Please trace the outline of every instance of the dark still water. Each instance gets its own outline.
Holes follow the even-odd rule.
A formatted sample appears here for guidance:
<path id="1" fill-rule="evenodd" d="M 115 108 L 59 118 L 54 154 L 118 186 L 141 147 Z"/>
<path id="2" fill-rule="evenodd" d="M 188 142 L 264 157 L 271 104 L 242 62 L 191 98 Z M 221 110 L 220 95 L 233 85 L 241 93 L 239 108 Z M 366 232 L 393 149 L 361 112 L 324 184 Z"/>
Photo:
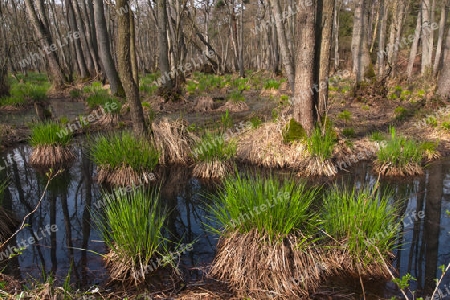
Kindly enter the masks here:
<path id="1" fill-rule="evenodd" d="M 101 195 L 95 180 L 95 167 L 80 145 L 75 145 L 77 159 L 71 167 L 52 181 L 38 209 L 28 220 L 29 226 L 19 233 L 11 245 L 17 244 L 24 248 L 23 253 L 10 260 L 5 271 L 27 281 L 32 278 L 43 281 L 45 274 L 53 274 L 60 284 L 70 272 L 72 283 L 81 288 L 105 283 L 108 279 L 101 257 L 107 250 L 91 219 L 91 211 Z M 418 291 L 416 295 L 431 296 L 435 287 L 434 279 L 441 276 L 439 266 L 450 262 L 450 218 L 446 213 L 450 208 L 450 160 L 442 160 L 429 165 L 424 176 L 398 180 L 382 180 L 382 188 L 390 188 L 394 193 L 393 201 L 400 204 L 405 217 L 403 224 L 405 233 L 393 264 L 400 276 L 409 273 L 418 280 L 411 283 L 412 290 Z M 162 182 L 161 199 L 172 212 L 167 225 L 173 239 L 180 239 L 185 243 L 195 242 L 193 250 L 183 255 L 180 266 L 188 282 L 195 282 L 203 279 L 214 256 L 217 237 L 209 233 L 205 224 L 211 224 L 208 218 L 204 195 L 213 192 L 213 188 L 205 185 L 191 177 L 189 168 L 166 168 L 161 173 Z M 23 144 L 2 154 L 0 166 L 6 167 L 0 173 L 0 180 L 9 177 L 10 183 L 4 196 L 3 205 L 21 219 L 37 206 L 47 181 L 45 176 L 35 171 L 27 162 L 32 149 Z M 370 172 L 370 164 L 361 163 L 349 172 L 338 176 L 331 183 L 350 185 L 374 184 L 378 178 Z M 372 282 L 365 285 L 366 295 L 370 299 L 389 298 L 394 295 L 401 295 L 393 283 Z M 359 283 L 346 282 L 329 286 L 358 298 L 361 291 Z M 446 275 L 441 285 L 442 299 L 450 299 L 450 274 Z"/>

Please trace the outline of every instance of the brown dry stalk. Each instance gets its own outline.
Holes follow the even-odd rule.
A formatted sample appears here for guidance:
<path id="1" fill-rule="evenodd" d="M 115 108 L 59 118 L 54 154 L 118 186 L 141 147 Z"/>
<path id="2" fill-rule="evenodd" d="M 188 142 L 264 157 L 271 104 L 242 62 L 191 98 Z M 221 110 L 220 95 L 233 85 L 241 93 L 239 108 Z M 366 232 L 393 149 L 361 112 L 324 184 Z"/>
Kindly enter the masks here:
<path id="1" fill-rule="evenodd" d="M 379 174 L 386 176 L 407 176 L 422 175 L 423 173 L 423 169 L 419 164 L 413 163 L 409 163 L 404 166 L 400 167 L 395 166 L 390 163 L 382 163 L 376 160 L 375 159 L 373 169 Z"/>
<path id="2" fill-rule="evenodd" d="M 302 297 L 307 299 L 310 292 L 314 292 L 318 288 L 322 278 L 328 273 L 327 259 L 322 251 L 313 245 L 302 249 L 296 248 L 302 238 L 294 235 L 289 235 L 279 242 L 269 242 L 267 236 L 255 230 L 243 234 L 236 232 L 220 238 L 217 248 L 217 253 L 212 265 L 211 275 L 223 281 L 227 281 L 233 289 L 249 293 L 258 298 L 266 298 L 270 295 L 275 295 L 281 297 Z"/>
<path id="3" fill-rule="evenodd" d="M 228 174 L 232 173 L 235 165 L 232 160 L 222 161 L 216 160 L 209 161 L 201 162 L 197 163 L 193 171 L 193 176 L 198 178 L 207 179 L 221 179 L 228 175 Z"/>
<path id="4" fill-rule="evenodd" d="M 30 157 L 30 164 L 34 166 L 43 167 L 53 167 L 62 166 L 72 161 L 75 157 L 75 156 L 68 147 L 62 146 L 54 146 L 44 145 L 42 146 L 38 146 L 34 148 Z"/>
<path id="5" fill-rule="evenodd" d="M 143 184 L 147 184 L 155 178 L 154 176 L 149 176 L 148 172 L 138 172 L 134 170 L 128 166 L 123 166 L 117 169 L 112 169 L 108 167 L 98 167 L 98 175 L 97 179 L 100 184 L 105 183 L 112 186 L 137 186 Z"/>
<path id="6" fill-rule="evenodd" d="M 186 164 L 190 163 L 192 159 L 191 152 L 191 148 L 194 142 L 193 137 L 187 130 L 187 126 L 183 120 L 169 121 L 165 118 L 160 121 L 152 123 L 152 130 L 156 146 L 159 152 L 161 153 L 159 163 L 162 164 Z"/>

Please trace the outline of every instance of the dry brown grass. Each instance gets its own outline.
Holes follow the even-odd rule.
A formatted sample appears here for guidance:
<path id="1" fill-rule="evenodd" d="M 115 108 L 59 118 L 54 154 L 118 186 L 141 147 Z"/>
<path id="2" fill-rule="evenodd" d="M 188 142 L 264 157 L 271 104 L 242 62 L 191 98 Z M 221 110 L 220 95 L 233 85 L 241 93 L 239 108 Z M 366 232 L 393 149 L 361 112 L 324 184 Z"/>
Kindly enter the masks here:
<path id="1" fill-rule="evenodd" d="M 193 170 L 193 176 L 198 178 L 205 179 L 210 179 L 215 180 L 223 178 L 234 171 L 235 164 L 232 160 L 222 161 L 216 160 L 208 161 L 198 162 L 195 166 Z"/>
<path id="2" fill-rule="evenodd" d="M 108 113 L 101 105 L 97 110 L 97 112 L 100 117 L 97 122 L 98 125 L 105 127 L 110 126 L 117 125 L 119 120 L 119 116 L 118 114 L 114 114 Z"/>
<path id="3" fill-rule="evenodd" d="M 113 186 L 135 186 L 143 184 L 147 184 L 156 179 L 154 173 L 138 172 L 129 167 L 124 166 L 118 169 L 113 169 L 106 167 L 99 167 L 98 170 L 97 181 L 101 184 L 107 184 Z"/>
<path id="4" fill-rule="evenodd" d="M 34 148 L 30 157 L 30 164 L 37 167 L 58 167 L 63 166 L 71 162 L 75 159 L 75 156 L 69 148 L 64 146 L 53 146 L 44 145 Z"/>
<path id="5" fill-rule="evenodd" d="M 191 151 L 191 147 L 194 141 L 193 136 L 187 129 L 187 123 L 180 119 L 174 121 L 170 121 L 165 118 L 160 121 L 151 123 L 155 144 L 160 154 L 159 164 L 187 164 L 191 162 L 192 158 Z"/>
<path id="6" fill-rule="evenodd" d="M 363 265 L 363 262 L 355 260 L 345 247 L 341 247 L 346 243 L 332 243 L 327 245 L 326 258 L 326 264 L 331 274 L 337 276 L 344 276 L 356 279 L 371 280 L 386 280 L 390 278 L 390 273 L 386 266 L 391 266 L 390 259 L 394 257 L 391 253 L 386 259 L 379 256 L 373 257 L 372 256 L 369 251 L 366 251 L 366 259 L 380 263 L 373 263 L 368 267 Z"/>
<path id="7" fill-rule="evenodd" d="M 313 246 L 301 250 L 296 247 L 303 238 L 292 235 L 284 238 L 282 242 L 272 243 L 261 233 L 254 230 L 245 234 L 233 233 L 228 236 L 221 237 L 218 244 L 216 257 L 212 265 L 211 275 L 221 280 L 229 283 L 230 287 L 239 292 L 243 292 L 258 299 L 264 299 L 272 297 L 277 297 L 286 299 L 301 298 L 305 299 L 318 288 L 321 281 L 328 273 L 327 259 L 321 251 Z"/>
<path id="8" fill-rule="evenodd" d="M 268 168 L 292 168 L 297 170 L 303 166 L 304 162 L 304 158 L 308 156 L 305 145 L 298 143 L 288 145 L 283 142 L 282 131 L 286 125 L 286 121 L 281 121 L 276 123 L 271 122 L 262 124 L 259 128 L 252 130 L 246 132 L 239 137 L 237 151 L 237 158 L 242 161 Z"/>
<path id="9" fill-rule="evenodd" d="M 400 167 L 395 166 L 390 163 L 381 163 L 376 160 L 375 159 L 373 166 L 374 171 L 379 174 L 386 176 L 409 176 L 422 175 L 423 173 L 423 169 L 419 164 L 413 163 L 409 163 L 404 166 Z"/>
<path id="10" fill-rule="evenodd" d="M 230 112 L 238 112 L 245 111 L 249 110 L 249 106 L 244 102 L 240 101 L 239 102 L 231 101 L 227 101 L 224 105 L 218 108 L 217 111 L 224 111 L 224 112 L 228 110 Z"/>

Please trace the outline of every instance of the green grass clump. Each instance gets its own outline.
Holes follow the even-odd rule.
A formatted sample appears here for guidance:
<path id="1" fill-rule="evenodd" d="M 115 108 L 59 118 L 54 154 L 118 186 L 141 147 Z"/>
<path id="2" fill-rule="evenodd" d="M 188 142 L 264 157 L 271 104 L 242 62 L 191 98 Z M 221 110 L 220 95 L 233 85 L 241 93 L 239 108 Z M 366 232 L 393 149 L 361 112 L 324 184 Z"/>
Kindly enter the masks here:
<path id="1" fill-rule="evenodd" d="M 98 81 L 95 81 L 90 84 L 90 85 L 83 87 L 83 90 L 81 90 L 85 93 L 94 93 L 104 91 L 102 83 Z"/>
<path id="2" fill-rule="evenodd" d="M 163 230 L 167 214 L 160 206 L 160 198 L 159 193 L 155 188 L 149 191 L 139 188 L 126 194 L 120 190 L 116 190 L 112 193 L 102 193 L 103 210 L 96 212 L 94 220 L 106 244 L 113 254 L 115 259 L 108 261 L 112 270 L 113 279 L 143 281 L 148 270 L 147 266 L 151 265 L 150 262 L 154 259 L 165 257 L 165 264 L 172 263 L 168 259 L 167 245 L 167 241 L 163 234 Z M 117 274 L 114 270 L 128 268 L 130 272 L 124 272 Z M 163 264 L 157 267 L 164 266 Z"/>
<path id="3" fill-rule="evenodd" d="M 86 101 L 91 109 L 93 109 L 97 108 L 101 106 L 105 108 L 106 107 L 106 103 L 109 103 L 109 107 L 111 107 L 114 103 L 116 108 L 117 107 L 114 112 L 118 114 L 122 106 L 122 104 L 118 99 L 114 97 L 109 95 L 107 92 L 102 90 L 103 91 L 99 91 L 92 93 L 87 99 L 86 97 Z"/>
<path id="4" fill-rule="evenodd" d="M 262 122 L 261 118 L 257 116 L 253 116 L 250 120 L 251 124 L 252 124 L 252 128 L 256 129 L 257 128 L 262 124 Z"/>
<path id="5" fill-rule="evenodd" d="M 311 155 L 318 157 L 324 160 L 331 158 L 334 146 L 336 143 L 336 139 L 337 137 L 335 132 L 332 128 L 331 124 L 328 123 L 324 130 L 316 125 L 311 134 L 307 139 L 307 148 Z"/>
<path id="6" fill-rule="evenodd" d="M 391 203 L 391 194 L 372 190 L 368 187 L 364 187 L 359 190 L 335 187 L 326 194 L 324 199 L 323 216 L 323 227 L 326 233 L 339 242 L 345 242 L 345 246 L 352 258 L 356 261 L 363 263 L 363 267 L 367 268 L 372 264 L 378 262 L 381 258 L 377 251 L 377 247 L 382 255 L 386 255 L 395 248 L 397 236 L 400 230 L 397 214 L 397 210 Z"/>
<path id="7" fill-rule="evenodd" d="M 32 127 L 31 137 L 30 142 L 31 146 L 35 147 L 38 146 L 65 146 L 70 142 L 72 138 L 72 134 L 68 129 L 63 127 L 59 124 L 54 122 L 48 122 L 44 123 L 40 123 Z"/>
<path id="8" fill-rule="evenodd" d="M 221 114 L 221 126 L 224 132 L 227 129 L 233 127 L 233 120 L 230 114 L 228 108 L 222 116 Z"/>
<path id="9" fill-rule="evenodd" d="M 338 118 L 342 120 L 346 123 L 350 121 L 351 121 L 352 117 L 352 116 L 351 112 L 347 110 L 343 110 L 342 112 L 338 114 Z"/>
<path id="10" fill-rule="evenodd" d="M 450 122 L 444 122 L 441 124 L 442 128 L 443 128 L 447 130 L 450 130 Z"/>
<path id="11" fill-rule="evenodd" d="M 431 116 L 425 119 L 427 120 L 425 120 L 426 124 L 427 124 L 433 127 L 437 127 L 438 123 L 436 117 L 432 116 Z"/>
<path id="12" fill-rule="evenodd" d="M 91 155 L 94 162 L 97 166 L 106 167 L 113 169 L 118 169 L 122 167 L 129 167 L 135 171 L 138 172 L 154 169 L 158 163 L 159 159 L 159 154 L 155 147 L 146 139 L 142 137 L 137 137 L 131 133 L 126 131 L 117 133 L 101 135 L 91 142 Z"/>
<path id="13" fill-rule="evenodd" d="M 346 128 L 344 128 L 342 132 L 343 135 L 347 138 L 352 138 L 356 136 L 356 134 L 354 128 L 350 127 Z"/>
<path id="14" fill-rule="evenodd" d="M 384 147 L 380 148 L 380 149 L 377 153 L 377 160 L 381 163 L 390 163 L 396 167 L 403 167 L 411 163 L 420 164 L 422 157 L 422 152 L 420 148 L 420 144 L 414 140 L 403 137 L 397 135 L 394 127 L 389 127 L 390 135 L 390 139 L 388 139 Z"/>
<path id="15" fill-rule="evenodd" d="M 234 102 L 245 102 L 246 99 L 245 98 L 240 91 L 233 91 L 228 95 L 228 99 Z"/>
<path id="16" fill-rule="evenodd" d="M 82 96 L 83 92 L 82 90 L 78 89 L 72 89 L 69 93 L 70 97 L 74 99 L 79 98 Z"/>
<path id="17" fill-rule="evenodd" d="M 309 188 L 303 183 L 299 183 L 290 179 L 283 181 L 272 178 L 264 179 L 260 177 L 252 178 L 244 178 L 237 174 L 234 178 L 230 177 L 225 179 L 222 189 L 213 197 L 215 205 L 209 208 L 213 215 L 225 232 L 234 232 L 247 233 L 255 229 L 259 232 L 266 235 L 272 241 L 276 241 L 291 234 L 297 234 L 300 229 L 306 240 L 316 234 L 319 221 L 315 213 L 310 210 L 311 205 L 315 201 L 318 194 L 318 188 Z"/>
<path id="18" fill-rule="evenodd" d="M 384 140 L 385 140 L 384 134 L 383 133 L 379 131 L 376 131 L 371 134 L 370 139 L 371 141 L 380 142 Z"/>
<path id="19" fill-rule="evenodd" d="M 228 160 L 232 158 L 236 155 L 237 147 L 236 142 L 232 141 L 226 141 L 222 135 L 206 133 L 198 143 L 194 146 L 193 150 L 193 154 L 197 161 L 202 162 L 220 161 L 224 161 Z"/>
<path id="20" fill-rule="evenodd" d="M 16 106 L 25 105 L 29 101 L 41 101 L 47 99 L 47 93 L 51 85 L 47 82 L 26 82 L 24 83 L 13 83 L 10 90 L 10 96 L 4 97 L 0 99 L 0 106 L 8 105 L 12 105 Z"/>
<path id="21" fill-rule="evenodd" d="M 405 119 L 408 115 L 409 114 L 407 109 L 402 106 L 397 106 L 394 111 L 395 119 L 397 120 L 401 120 Z"/>
<path id="22" fill-rule="evenodd" d="M 267 90 L 273 89 L 274 90 L 278 90 L 281 84 L 281 82 L 275 79 L 270 79 L 266 81 L 264 85 L 264 89 Z"/>

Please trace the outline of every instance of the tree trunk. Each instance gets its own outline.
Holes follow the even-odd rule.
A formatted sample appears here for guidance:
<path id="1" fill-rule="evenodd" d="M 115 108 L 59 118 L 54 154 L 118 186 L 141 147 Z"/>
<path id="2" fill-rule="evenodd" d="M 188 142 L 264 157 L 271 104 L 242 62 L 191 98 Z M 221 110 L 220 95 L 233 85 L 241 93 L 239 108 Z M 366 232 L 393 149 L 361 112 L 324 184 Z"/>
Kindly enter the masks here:
<path id="1" fill-rule="evenodd" d="M 139 96 L 139 91 L 138 82 L 135 81 L 133 77 L 133 73 L 131 65 L 131 44 L 132 40 L 130 31 L 132 14 L 128 11 L 124 13 L 118 14 L 118 42 L 117 46 L 118 52 L 118 68 L 120 76 L 130 108 L 131 116 L 131 120 L 133 124 L 133 130 L 136 135 L 142 135 L 147 133 L 143 111 Z M 128 5 L 126 0 L 118 0 L 116 4 L 118 8 Z"/>
<path id="2" fill-rule="evenodd" d="M 422 48 L 421 74 L 424 75 L 428 74 L 431 70 L 432 66 L 433 42 L 433 33 L 431 29 L 430 18 L 430 0 L 422 0 L 421 8 L 422 12 L 422 37 L 421 35 Z"/>
<path id="3" fill-rule="evenodd" d="M 74 39 L 73 43 L 74 45 L 76 56 L 76 61 L 78 66 L 79 74 L 80 79 L 85 79 L 89 77 L 89 73 L 88 73 L 85 61 L 85 58 L 82 51 L 81 43 L 81 39 L 84 34 L 81 35 L 79 39 Z M 75 17 L 74 9 L 71 0 L 67 0 L 65 1 L 66 7 L 66 12 L 70 30 L 74 32 L 79 32 L 79 28 L 77 27 L 77 23 Z"/>
<path id="4" fill-rule="evenodd" d="M 407 67 L 407 73 L 408 79 L 411 79 L 413 71 L 414 63 L 415 59 L 417 55 L 419 39 L 420 39 L 422 25 L 421 20 L 422 11 L 419 9 L 418 13 L 416 26 L 414 38 L 411 46 L 408 64 Z"/>
<path id="5" fill-rule="evenodd" d="M 368 20 L 367 10 L 368 4 L 368 0 L 358 0 L 356 3 L 352 36 L 352 42 L 351 48 L 353 63 L 353 72 L 356 78 L 356 85 L 358 86 L 359 83 L 364 80 L 365 74 L 371 62 L 369 53 L 368 44 L 367 26 Z"/>
<path id="6" fill-rule="evenodd" d="M 334 37 L 334 69 L 336 72 L 339 68 L 340 61 L 339 48 L 339 16 L 340 6 L 341 0 L 335 0 L 335 4 L 334 15 L 333 17 L 334 19 L 333 33 Z"/>
<path id="7" fill-rule="evenodd" d="M 445 26 L 447 19 L 447 9 L 446 2 L 448 1 L 442 1 L 441 12 L 439 27 L 438 38 L 436 52 L 433 68 L 433 77 L 436 77 L 440 68 L 441 63 L 442 59 L 442 45 L 444 34 Z"/>
<path id="8" fill-rule="evenodd" d="M 239 52 L 239 70 L 240 76 L 241 78 L 245 78 L 244 57 L 244 39 L 243 35 L 244 29 L 244 2 L 245 1 L 241 0 L 241 10 L 239 24 L 239 44 L 238 48 Z"/>
<path id="9" fill-rule="evenodd" d="M 108 33 L 103 4 L 103 0 L 94 0 L 94 6 L 93 4 L 96 33 L 99 49 L 99 56 L 107 78 L 108 78 L 110 85 L 111 93 L 114 95 L 124 96 L 124 89 L 121 82 L 111 54 L 110 42 Z"/>
<path id="10" fill-rule="evenodd" d="M 162 78 L 166 78 L 165 82 L 163 82 L 161 86 L 162 90 L 172 89 L 173 85 L 171 76 L 170 75 L 169 52 L 169 46 L 167 36 L 168 27 L 167 29 L 168 20 L 167 11 L 166 0 L 157 0 L 157 12 L 158 28 L 159 68 Z"/>
<path id="11" fill-rule="evenodd" d="M 295 76 L 293 58 L 292 60 L 291 54 L 289 50 L 286 35 L 286 30 L 282 21 L 281 17 L 282 17 L 280 5 L 279 0 L 270 0 L 270 6 L 272 7 L 273 13 L 275 19 L 276 31 L 277 29 L 278 42 L 280 49 L 283 63 L 286 73 L 291 91 L 294 91 L 294 82 Z"/>
<path id="12" fill-rule="evenodd" d="M 293 102 L 294 107 L 294 119 L 301 124 L 309 135 L 314 128 L 317 116 L 316 110 L 317 104 L 317 94 L 313 92 L 313 87 L 316 81 L 317 73 L 315 70 L 316 46 L 316 3 L 302 9 L 298 14 L 296 33 L 298 42 L 297 47 L 297 51 L 295 77 L 295 86 Z"/>
<path id="13" fill-rule="evenodd" d="M 44 22 L 40 20 L 37 14 L 32 0 L 25 0 L 25 2 L 28 14 L 35 29 L 38 38 L 40 41 L 42 49 L 48 49 L 51 44 L 52 46 L 52 39 L 49 31 Z M 66 80 L 59 64 L 57 56 L 55 51 L 46 51 L 49 65 L 49 74 L 53 85 L 55 89 L 63 89 Z"/>
<path id="14" fill-rule="evenodd" d="M 318 41 L 320 41 L 320 49 L 319 72 L 319 92 L 318 96 L 319 108 L 319 114 L 321 117 L 325 115 L 328 101 L 328 88 L 329 82 L 328 78 L 330 65 L 331 45 L 332 39 L 333 19 L 335 3 L 336 0 L 319 0 L 323 6 L 323 10 L 321 14 L 321 20 L 318 20 L 319 24 L 318 23 L 319 32 L 318 37 Z"/>
<path id="15" fill-rule="evenodd" d="M 135 22 L 134 15 L 131 11 L 130 16 L 130 56 L 132 72 L 134 81 L 138 86 L 139 80 L 139 76 L 137 60 L 136 53 L 136 39 Z"/>
<path id="16" fill-rule="evenodd" d="M 387 22 L 387 5 L 385 5 L 385 0 L 380 0 L 380 15 L 379 20 L 380 18 L 379 29 L 379 39 L 378 46 L 379 50 L 377 54 L 377 68 L 379 77 L 382 77 L 384 75 L 385 55 L 385 51 L 384 53 L 385 47 L 386 36 Z"/>
<path id="17" fill-rule="evenodd" d="M 442 68 L 440 71 L 438 79 L 438 83 L 437 94 L 443 98 L 444 99 L 449 99 L 450 97 L 450 30 L 448 30 L 446 39 L 445 44 L 444 55 L 445 53 L 444 59 L 442 64 Z"/>

